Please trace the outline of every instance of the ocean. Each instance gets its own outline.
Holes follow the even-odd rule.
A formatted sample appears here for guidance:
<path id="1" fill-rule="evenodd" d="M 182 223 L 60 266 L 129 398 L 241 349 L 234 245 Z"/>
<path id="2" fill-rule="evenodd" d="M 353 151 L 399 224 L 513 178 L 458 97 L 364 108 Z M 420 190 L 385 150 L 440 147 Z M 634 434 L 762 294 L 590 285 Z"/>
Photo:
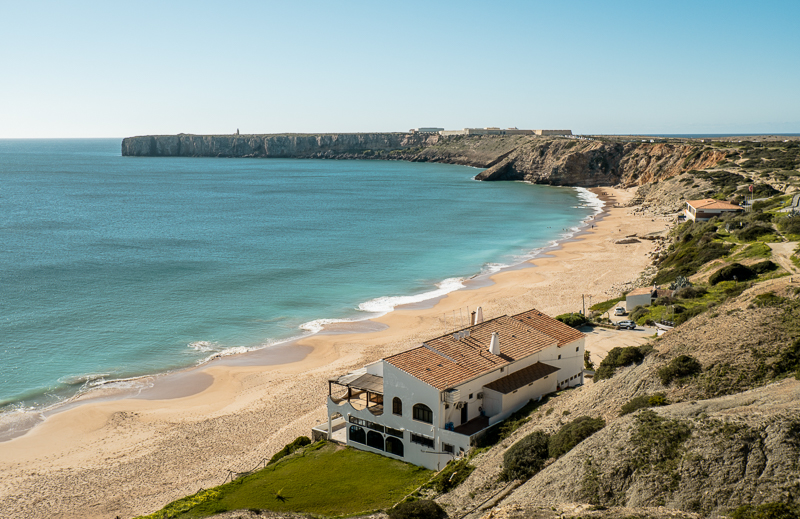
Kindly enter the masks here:
<path id="1" fill-rule="evenodd" d="M 361 320 L 387 313 L 397 305 L 427 300 L 462 287 L 464 279 L 518 263 L 575 232 L 582 221 L 599 211 L 599 200 L 586 190 L 505 182 L 478 182 L 472 179 L 480 170 L 458 165 L 378 161 L 121 157 L 119 139 L 83 139 L 79 140 L 0 140 L 0 411 L 8 413 L 51 406 L 94 387 L 200 364 L 212 357 L 263 348 L 320 330 L 326 322 Z"/>

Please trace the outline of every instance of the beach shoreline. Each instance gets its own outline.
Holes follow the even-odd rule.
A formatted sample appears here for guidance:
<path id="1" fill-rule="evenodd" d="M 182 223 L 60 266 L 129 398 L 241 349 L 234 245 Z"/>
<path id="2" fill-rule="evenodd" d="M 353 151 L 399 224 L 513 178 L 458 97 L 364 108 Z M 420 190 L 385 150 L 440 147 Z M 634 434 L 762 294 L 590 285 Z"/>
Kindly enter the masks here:
<path id="1" fill-rule="evenodd" d="M 242 355 L 224 357 L 184 372 L 175 380 L 148 395 L 86 402 L 48 416 L 25 434 L 0 444 L 0 502 L 11 504 L 14 510 L 2 510 L 1 517 L 84 517 L 133 516 L 154 511 L 170 501 L 222 482 L 228 470 L 244 471 L 300 435 L 308 435 L 311 427 L 325 420 L 326 379 L 408 348 L 447 330 L 442 315 L 482 305 L 486 318 L 515 313 L 534 307 L 552 315 L 579 310 L 581 294 L 593 295 L 595 302 L 612 297 L 611 286 L 635 279 L 648 264 L 653 242 L 618 245 L 612 241 L 634 233 L 641 235 L 666 228 L 665 222 L 631 216 L 625 207 L 615 207 L 631 198 L 633 190 L 602 188 L 594 191 L 607 203 L 592 226 L 527 262 L 532 268 L 510 268 L 490 275 L 491 284 L 448 292 L 433 304 L 402 307 L 370 321 L 369 328 L 358 333 L 341 330 L 314 334 L 292 342 L 296 357 L 285 363 L 269 359 L 269 348 Z M 260 353 L 267 358 L 261 363 L 244 357 Z"/>

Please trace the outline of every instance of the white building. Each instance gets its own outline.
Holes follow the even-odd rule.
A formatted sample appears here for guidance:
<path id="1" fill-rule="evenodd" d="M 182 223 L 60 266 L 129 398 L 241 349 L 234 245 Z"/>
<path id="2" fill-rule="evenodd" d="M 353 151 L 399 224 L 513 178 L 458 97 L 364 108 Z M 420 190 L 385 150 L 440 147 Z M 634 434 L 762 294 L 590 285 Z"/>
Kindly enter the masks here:
<path id="1" fill-rule="evenodd" d="M 745 210 L 740 206 L 723 201 L 712 199 L 704 199 L 700 200 L 692 200 L 686 201 L 686 206 L 683 212 L 687 218 L 696 221 L 707 221 L 715 217 L 718 217 L 727 212 L 741 212 Z"/>
<path id="2" fill-rule="evenodd" d="M 354 372 L 329 380 L 328 423 L 313 429 L 314 437 L 338 438 L 349 446 L 399 459 L 434 470 L 440 469 L 454 457 L 464 454 L 489 427 L 503 420 L 531 400 L 562 388 L 583 384 L 583 357 L 585 336 L 580 332 L 533 309 L 515 316 L 503 316 L 427 341 L 418 347 L 380 360 Z"/>

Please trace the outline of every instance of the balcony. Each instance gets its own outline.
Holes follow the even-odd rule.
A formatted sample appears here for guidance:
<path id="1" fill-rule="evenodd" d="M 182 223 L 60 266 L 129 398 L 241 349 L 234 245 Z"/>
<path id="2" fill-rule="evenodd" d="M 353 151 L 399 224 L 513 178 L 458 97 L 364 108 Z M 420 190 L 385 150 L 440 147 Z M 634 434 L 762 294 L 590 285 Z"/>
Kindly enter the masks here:
<path id="1" fill-rule="evenodd" d="M 367 409 L 372 415 L 379 416 L 383 414 L 383 377 L 367 373 L 363 369 L 358 371 L 329 380 L 329 398 L 336 404 L 340 404 L 346 401 L 357 410 Z M 334 396 L 333 389 L 335 384 L 341 391 Z"/>

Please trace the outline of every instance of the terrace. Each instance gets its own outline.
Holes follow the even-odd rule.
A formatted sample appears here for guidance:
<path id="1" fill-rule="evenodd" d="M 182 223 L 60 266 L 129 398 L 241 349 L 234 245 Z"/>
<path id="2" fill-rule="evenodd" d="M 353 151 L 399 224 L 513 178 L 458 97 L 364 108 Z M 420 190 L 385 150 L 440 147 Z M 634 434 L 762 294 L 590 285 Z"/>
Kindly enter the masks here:
<path id="1" fill-rule="evenodd" d="M 383 415 L 383 377 L 367 373 L 363 369 L 329 380 L 329 398 L 338 405 L 345 401 L 358 410 L 366 409 L 376 416 Z M 339 396 L 334 396 L 334 385 L 340 389 Z"/>

